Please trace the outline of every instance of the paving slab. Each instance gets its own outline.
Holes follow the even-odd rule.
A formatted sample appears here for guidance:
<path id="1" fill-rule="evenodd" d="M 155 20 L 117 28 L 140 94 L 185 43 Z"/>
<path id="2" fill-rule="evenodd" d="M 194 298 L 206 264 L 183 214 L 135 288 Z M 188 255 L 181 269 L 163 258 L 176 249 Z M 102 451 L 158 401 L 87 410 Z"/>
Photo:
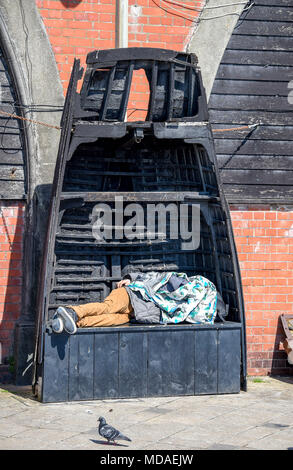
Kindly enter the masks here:
<path id="1" fill-rule="evenodd" d="M 161 397 L 120 400 L 100 400 L 42 404 L 32 394 L 30 387 L 18 387 L 11 385 L 0 385 L 0 449 L 85 450 L 159 450 L 284 450 L 293 448 L 293 377 L 269 377 L 259 378 L 249 377 L 248 382 L 248 391 L 230 395 L 216 395 L 173 397 Z M 98 434 L 97 427 L 98 416 L 104 416 L 108 422 L 130 437 L 132 442 L 121 441 L 118 445 L 107 444 Z"/>

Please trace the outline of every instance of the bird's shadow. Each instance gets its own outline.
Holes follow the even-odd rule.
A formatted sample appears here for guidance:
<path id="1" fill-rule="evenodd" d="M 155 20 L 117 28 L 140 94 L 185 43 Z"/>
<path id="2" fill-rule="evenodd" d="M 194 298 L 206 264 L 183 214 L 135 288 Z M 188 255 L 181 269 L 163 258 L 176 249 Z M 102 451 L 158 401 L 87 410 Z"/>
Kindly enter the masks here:
<path id="1" fill-rule="evenodd" d="M 116 447 L 129 447 L 126 445 L 115 443 L 110 442 L 106 441 L 102 441 L 98 440 L 90 439 L 93 443 L 104 445 L 108 445 Z"/>

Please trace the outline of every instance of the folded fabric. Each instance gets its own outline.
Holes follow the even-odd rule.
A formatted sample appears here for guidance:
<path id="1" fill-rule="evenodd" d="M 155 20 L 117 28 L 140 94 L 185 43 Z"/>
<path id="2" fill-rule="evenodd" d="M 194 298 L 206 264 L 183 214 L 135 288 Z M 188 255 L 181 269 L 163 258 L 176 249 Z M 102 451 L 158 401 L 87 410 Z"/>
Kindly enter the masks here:
<path id="1" fill-rule="evenodd" d="M 150 272 L 145 274 L 140 273 L 129 277 L 134 281 L 126 287 L 129 292 L 140 294 L 140 298 L 148 302 L 153 302 L 160 310 L 161 314 L 160 323 L 178 323 L 184 321 L 192 323 L 213 323 L 216 315 L 217 305 L 217 291 L 215 286 L 212 282 L 200 275 L 188 277 L 185 273 L 167 272 L 162 273 L 154 272 Z M 175 289 L 170 291 L 170 287 Z"/>

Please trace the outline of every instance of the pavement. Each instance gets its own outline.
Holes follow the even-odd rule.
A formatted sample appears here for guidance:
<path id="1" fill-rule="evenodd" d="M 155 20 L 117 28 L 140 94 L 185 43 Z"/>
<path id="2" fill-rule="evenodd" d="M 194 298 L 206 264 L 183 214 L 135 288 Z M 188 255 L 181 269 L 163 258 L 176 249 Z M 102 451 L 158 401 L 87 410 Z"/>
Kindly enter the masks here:
<path id="1" fill-rule="evenodd" d="M 138 399 L 101 400 L 42 404 L 33 397 L 30 387 L 18 387 L 11 385 L 0 385 L 0 449 L 19 450 L 23 449 L 38 450 L 135 450 L 249 450 L 293 450 L 293 377 L 248 377 L 248 391 L 237 394 L 175 397 L 162 397 Z M 103 415 L 109 423 L 131 438 L 132 442 L 120 441 L 118 445 L 108 445 L 97 433 L 97 418 Z"/>

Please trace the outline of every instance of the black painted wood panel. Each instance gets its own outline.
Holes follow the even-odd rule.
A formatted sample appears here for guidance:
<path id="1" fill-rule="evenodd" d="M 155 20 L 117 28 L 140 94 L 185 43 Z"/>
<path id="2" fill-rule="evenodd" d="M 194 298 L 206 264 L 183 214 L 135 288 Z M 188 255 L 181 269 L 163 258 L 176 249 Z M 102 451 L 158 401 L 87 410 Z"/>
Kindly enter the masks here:
<path id="1" fill-rule="evenodd" d="M 227 340 L 226 332 L 222 331 L 218 331 L 218 393 L 240 393 L 240 381 L 237 372 L 240 366 L 240 347 L 239 349 L 240 341 L 240 331 L 235 329 L 229 332 L 229 343 Z"/>
<path id="2" fill-rule="evenodd" d="M 217 394 L 217 371 L 218 367 L 217 358 L 217 342 L 218 332 L 215 330 L 197 330 L 195 336 L 195 365 L 194 369 L 195 379 L 195 394 Z"/>
<path id="3" fill-rule="evenodd" d="M 44 352 L 46 356 L 46 360 L 44 364 L 42 382 L 42 401 L 47 402 L 63 402 L 68 401 L 69 373 L 69 369 L 68 365 L 69 359 L 69 335 L 65 333 L 62 333 L 58 335 L 46 335 L 45 337 Z"/>
<path id="4" fill-rule="evenodd" d="M 120 335 L 119 352 L 119 397 L 130 397 L 147 396 L 147 335 L 144 333 L 134 333 L 136 334 L 122 333 Z"/>
<path id="5" fill-rule="evenodd" d="M 108 333 L 104 333 L 101 331 L 99 335 L 95 335 L 94 366 L 93 372 L 94 376 L 94 398 L 97 399 L 108 397 L 109 398 L 115 398 L 119 396 L 119 378 L 118 369 L 119 347 L 119 334 L 114 332 L 112 334 Z"/>
<path id="6" fill-rule="evenodd" d="M 281 170 L 292 171 L 293 167 L 293 156 L 257 155 L 259 156 L 251 155 L 236 155 L 231 158 L 231 155 L 219 155 L 218 160 L 221 167 L 221 172 L 225 169 L 234 169 L 241 170 L 244 168 L 249 169 L 266 171 L 269 170 Z"/>
<path id="7" fill-rule="evenodd" d="M 253 36 L 248 34 L 237 35 L 237 28 L 233 34 L 233 41 L 230 41 L 227 47 L 227 50 L 231 50 L 264 51 L 287 51 L 289 52 L 293 50 L 293 37 L 291 36 L 286 37 L 280 36 L 266 36 L 265 38 L 262 36 Z"/>
<path id="8" fill-rule="evenodd" d="M 214 132 L 215 146 L 222 180 L 227 199 L 231 202 L 240 200 L 253 202 L 291 200 L 293 196 L 292 182 L 293 178 L 293 145 L 292 140 L 293 132 L 293 104 L 288 97 L 293 88 L 293 2 L 285 0 L 255 0 L 253 7 L 241 16 L 234 30 L 220 64 L 209 101 L 209 112 L 213 130 L 257 124 L 258 128 L 235 131 Z"/>
<path id="9" fill-rule="evenodd" d="M 25 164 L 26 160 L 23 133 L 23 122 L 0 114 L 0 199 L 24 199 L 26 195 L 26 171 Z M 13 114 L 21 115 L 21 109 L 11 71 L 8 64 L 9 62 L 4 55 L 0 44 L 0 111 L 4 111 Z"/>
<path id="10" fill-rule="evenodd" d="M 241 324 L 226 322 L 225 324 L 205 325 L 190 325 L 181 329 L 180 325 L 164 326 L 158 325 L 149 327 L 145 325 L 141 326 L 106 328 L 88 328 L 78 332 L 74 335 L 45 333 L 45 360 L 43 364 L 41 398 L 42 402 L 59 402 L 84 400 L 160 396 L 194 395 L 239 392 L 240 376 L 240 357 L 241 351 L 240 342 Z"/>

